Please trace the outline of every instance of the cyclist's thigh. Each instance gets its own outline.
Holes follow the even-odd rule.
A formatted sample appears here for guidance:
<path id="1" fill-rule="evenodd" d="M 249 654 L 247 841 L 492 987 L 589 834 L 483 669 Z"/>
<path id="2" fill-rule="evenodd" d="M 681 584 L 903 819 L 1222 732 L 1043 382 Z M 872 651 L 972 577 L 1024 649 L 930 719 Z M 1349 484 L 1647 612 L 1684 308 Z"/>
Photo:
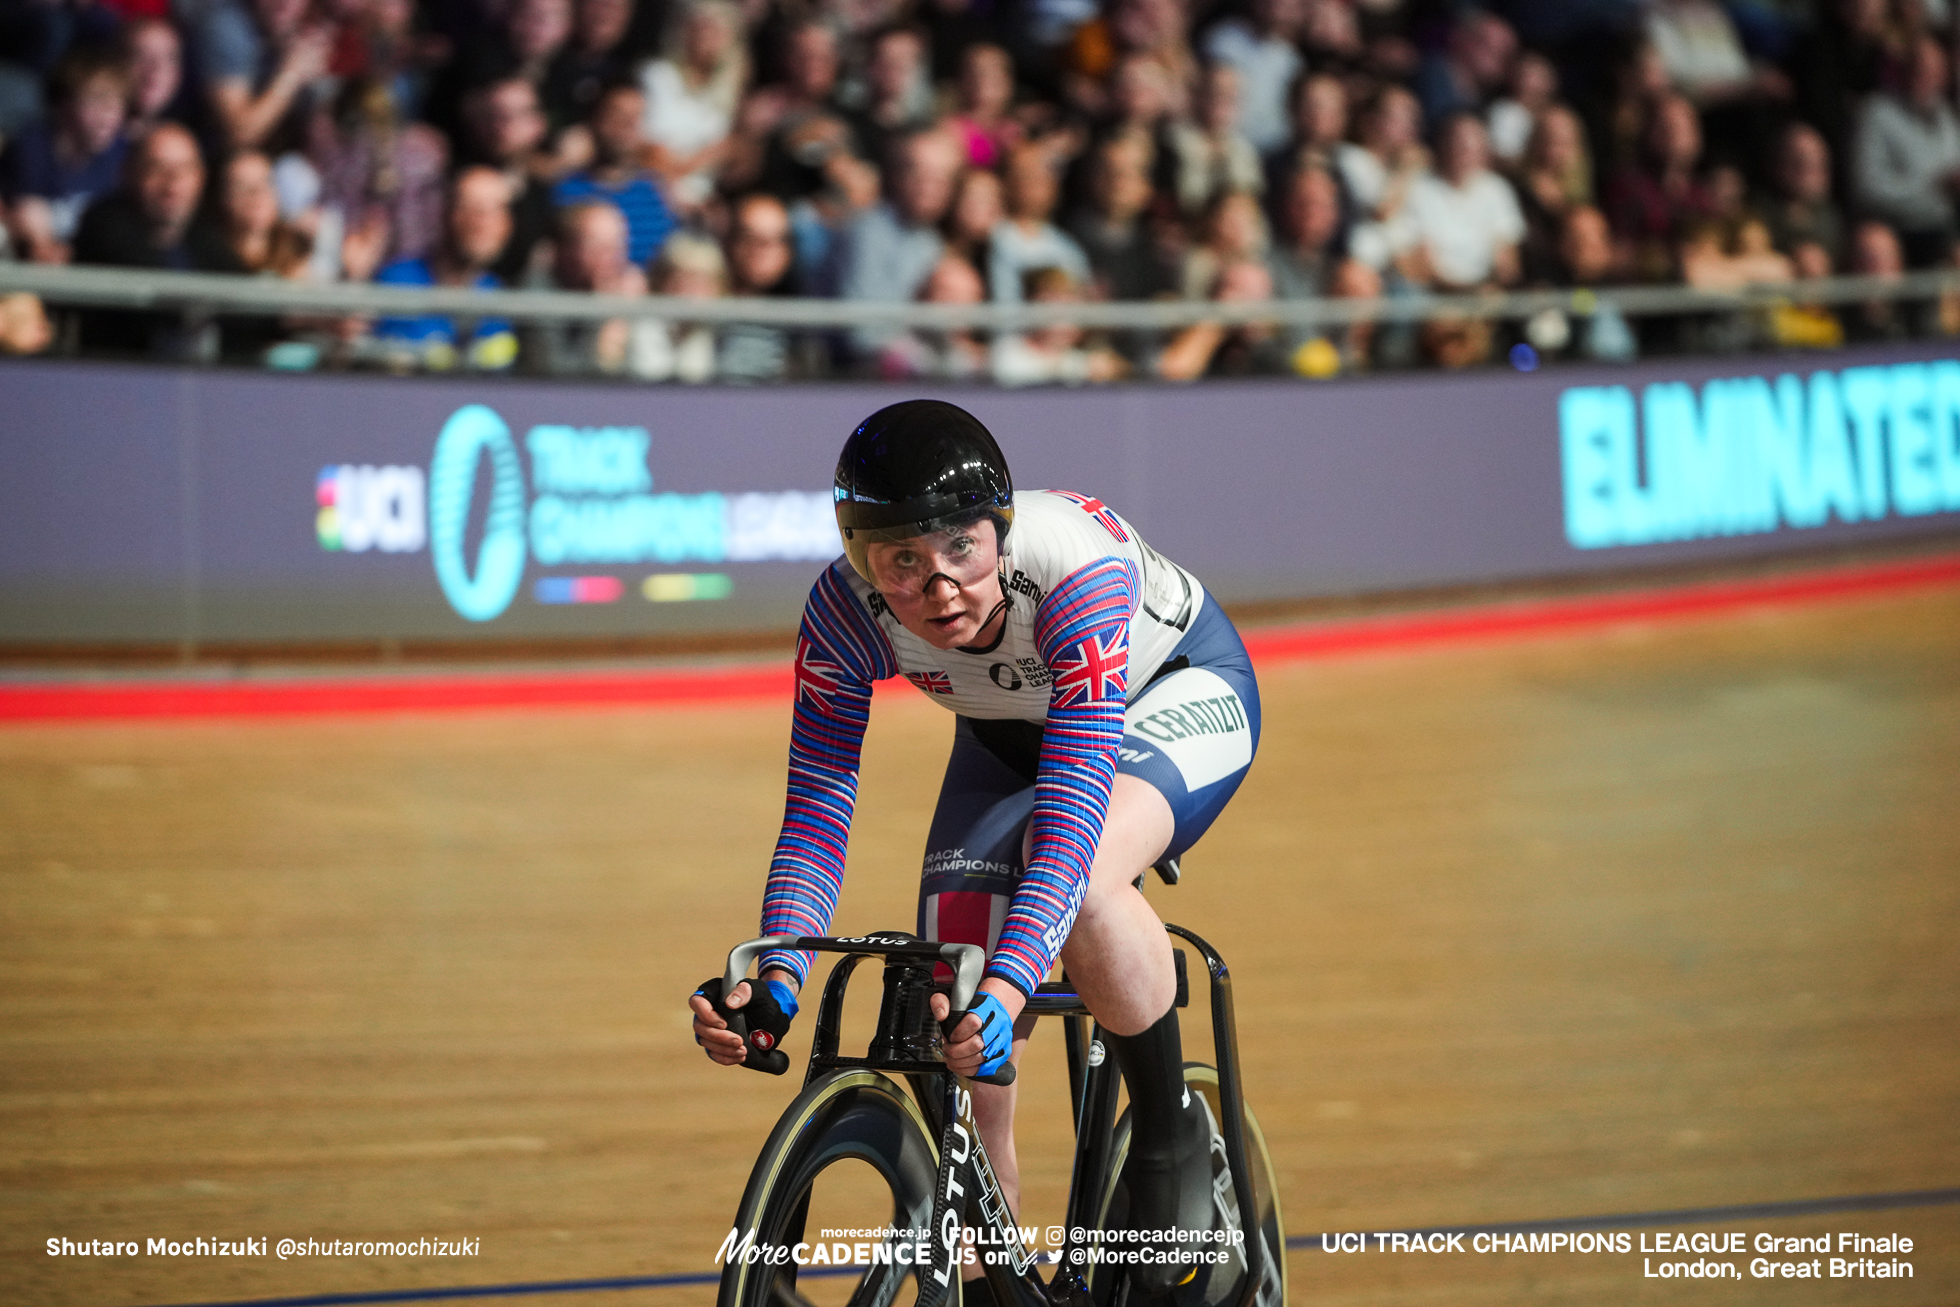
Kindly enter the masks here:
<path id="1" fill-rule="evenodd" d="M 1145 781 L 1162 794 L 1171 807 L 1176 831 L 1164 856 L 1179 857 L 1202 836 L 1233 796 L 1252 762 L 1260 735 L 1260 705 L 1257 685 L 1247 653 L 1233 626 L 1215 604 L 1208 601 L 1173 655 L 1189 664 L 1157 677 L 1128 709 L 1117 770 Z"/>
<path id="2" fill-rule="evenodd" d="M 1022 758 L 1018 768 L 978 738 L 973 722 L 961 717 L 928 838 L 920 892 L 918 933 L 925 939 L 993 946 L 1023 869 L 1023 837 L 1032 813 L 1034 794 L 1031 758 Z"/>

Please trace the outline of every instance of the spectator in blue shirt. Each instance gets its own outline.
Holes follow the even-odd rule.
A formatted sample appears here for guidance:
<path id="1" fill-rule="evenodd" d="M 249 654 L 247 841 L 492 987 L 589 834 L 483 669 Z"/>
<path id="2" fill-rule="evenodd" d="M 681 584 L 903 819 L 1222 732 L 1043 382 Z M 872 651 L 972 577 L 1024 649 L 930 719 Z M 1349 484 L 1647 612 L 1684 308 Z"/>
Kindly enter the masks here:
<path id="1" fill-rule="evenodd" d="M 381 285 L 467 287 L 483 290 L 497 289 L 500 284 L 490 270 L 511 235 L 511 188 L 508 179 L 490 167 L 474 166 L 460 171 L 450 185 L 441 244 L 431 256 L 400 259 L 384 267 L 374 280 Z M 382 318 L 372 331 L 387 353 L 405 355 L 431 369 L 447 369 L 461 362 L 476 370 L 510 368 L 517 355 L 516 335 L 508 320 L 488 316 L 467 321 L 431 314 L 422 316 Z"/>
<path id="2" fill-rule="evenodd" d="M 54 73 L 54 114 L 31 124 L 9 143 L 0 160 L 0 195 L 7 203 L 12 235 L 31 261 L 62 264 L 69 260 L 70 245 L 84 209 L 96 197 L 117 189 L 128 147 L 124 131 L 127 80 L 119 64 L 101 55 L 79 50 L 68 55 Z"/>
<path id="3" fill-rule="evenodd" d="M 592 166 L 566 177 L 554 188 L 553 201 L 562 208 L 590 199 L 608 200 L 621 209 L 627 220 L 629 235 L 629 259 L 643 267 L 659 250 L 678 224 L 658 185 L 656 174 L 642 163 L 648 148 L 641 131 L 645 110 L 645 94 L 636 84 L 609 87 L 597 101 L 588 124 L 595 154 Z"/>

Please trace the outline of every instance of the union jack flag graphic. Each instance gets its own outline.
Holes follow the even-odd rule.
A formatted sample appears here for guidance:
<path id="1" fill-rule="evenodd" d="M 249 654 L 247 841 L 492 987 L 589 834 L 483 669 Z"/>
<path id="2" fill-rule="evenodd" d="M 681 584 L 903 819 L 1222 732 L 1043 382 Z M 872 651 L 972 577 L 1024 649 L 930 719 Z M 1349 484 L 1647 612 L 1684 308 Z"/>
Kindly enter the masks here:
<path id="1" fill-rule="evenodd" d="M 1076 503 L 1118 541 L 1128 543 L 1131 538 L 1120 521 L 1106 505 L 1098 499 L 1064 491 L 1055 491 L 1057 495 Z"/>
<path id="2" fill-rule="evenodd" d="M 1105 640 L 1091 634 L 1078 643 L 1055 671 L 1051 702 L 1057 706 L 1068 706 L 1083 702 L 1121 700 L 1126 693 L 1127 675 L 1127 653 L 1120 631 Z"/>
<path id="3" fill-rule="evenodd" d="M 839 665 L 815 657 L 815 647 L 807 637 L 799 640 L 794 670 L 798 703 L 808 702 L 824 715 L 835 715 L 835 702 L 832 697 L 840 687 L 843 670 Z"/>
<path id="4" fill-rule="evenodd" d="M 921 691 L 938 695 L 952 695 L 954 691 L 948 674 L 940 671 L 905 673 L 906 679 Z"/>

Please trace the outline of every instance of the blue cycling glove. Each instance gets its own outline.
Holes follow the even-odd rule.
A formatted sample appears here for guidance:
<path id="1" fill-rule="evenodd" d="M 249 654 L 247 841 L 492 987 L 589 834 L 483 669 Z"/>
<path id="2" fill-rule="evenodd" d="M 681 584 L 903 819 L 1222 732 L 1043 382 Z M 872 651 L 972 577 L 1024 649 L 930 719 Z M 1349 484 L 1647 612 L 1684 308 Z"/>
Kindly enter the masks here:
<path id="1" fill-rule="evenodd" d="M 980 1035 L 983 1042 L 983 1058 L 975 1074 L 979 1077 L 991 1076 L 1009 1060 L 1013 1044 L 1013 1022 L 1000 1000 L 993 993 L 981 992 L 968 1011 L 979 1019 L 981 1024 Z"/>

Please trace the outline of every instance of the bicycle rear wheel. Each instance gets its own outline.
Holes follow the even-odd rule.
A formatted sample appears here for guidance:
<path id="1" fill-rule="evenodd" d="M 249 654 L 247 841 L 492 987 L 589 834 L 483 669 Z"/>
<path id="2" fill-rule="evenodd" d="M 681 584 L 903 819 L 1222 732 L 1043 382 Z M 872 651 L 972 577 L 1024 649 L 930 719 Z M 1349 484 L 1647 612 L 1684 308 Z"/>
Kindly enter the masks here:
<path id="1" fill-rule="evenodd" d="M 1193 1093 L 1202 1097 L 1214 1121 L 1212 1176 L 1217 1225 L 1225 1229 L 1245 1229 L 1245 1240 L 1226 1264 L 1204 1267 L 1191 1283 L 1175 1290 L 1170 1300 L 1174 1307 L 1234 1307 L 1243 1302 L 1252 1307 L 1284 1307 L 1287 1288 L 1285 1236 L 1275 1172 L 1263 1135 L 1249 1104 L 1245 1109 L 1245 1144 L 1257 1212 L 1249 1223 L 1242 1218 L 1217 1127 L 1224 1115 L 1217 1071 L 1207 1064 L 1186 1063 L 1184 1080 Z M 1110 1166 L 1100 1208 L 1103 1227 L 1124 1217 L 1125 1200 L 1119 1181 L 1130 1143 L 1131 1119 L 1127 1108 L 1115 1126 Z M 1093 1268 L 1088 1278 L 1092 1300 L 1099 1305 L 1115 1301 L 1121 1268 Z M 1247 1254 L 1256 1252 L 1261 1275 L 1248 1300 L 1246 1283 L 1253 1266 Z"/>
<path id="2" fill-rule="evenodd" d="M 921 1230 L 930 1225 L 938 1149 L 916 1104 L 893 1080 L 871 1071 L 853 1070 L 828 1073 L 809 1085 L 778 1121 L 753 1169 L 733 1226 L 738 1244 L 751 1230 L 758 1249 L 785 1248 L 803 1242 L 834 1221 L 811 1211 L 813 1193 L 826 1170 L 854 1161 L 867 1164 L 890 1192 L 891 1208 L 875 1217 L 895 1228 Z M 811 1268 L 732 1257 L 723 1267 L 717 1307 L 797 1307 L 807 1300 L 796 1288 L 799 1270 L 809 1276 Z M 861 1268 L 818 1267 L 819 1276 L 858 1277 L 849 1291 L 849 1307 L 889 1307 L 915 1269 L 895 1258 Z M 845 1241 L 883 1243 L 889 1255 L 903 1239 Z"/>

